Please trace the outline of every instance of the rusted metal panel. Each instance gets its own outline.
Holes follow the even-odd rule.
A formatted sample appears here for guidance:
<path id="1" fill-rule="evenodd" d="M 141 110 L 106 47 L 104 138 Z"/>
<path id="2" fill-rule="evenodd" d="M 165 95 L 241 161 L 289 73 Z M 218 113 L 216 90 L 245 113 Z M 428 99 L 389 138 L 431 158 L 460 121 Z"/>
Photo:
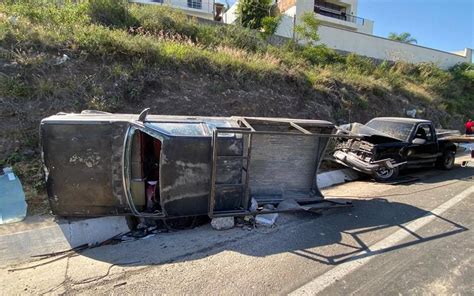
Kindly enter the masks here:
<path id="1" fill-rule="evenodd" d="M 143 112 L 139 120 L 138 115 L 94 113 L 81 114 L 61 114 L 44 119 L 41 124 L 41 134 L 48 193 L 53 213 L 64 216 L 95 216 L 125 214 L 162 218 L 203 215 L 209 214 L 209 205 L 212 201 L 213 209 L 222 214 L 248 211 L 250 197 L 267 199 L 272 196 L 277 196 L 279 200 L 287 198 L 298 198 L 316 200 L 323 198 L 316 184 L 316 172 L 323 153 L 334 127 L 332 123 L 324 121 L 270 118 L 154 116 Z M 218 128 L 247 129 L 251 134 L 232 132 L 213 133 Z"/>
<path id="2" fill-rule="evenodd" d="M 122 152 L 122 146 L 116 144 L 112 135 L 119 133 L 123 143 L 124 129 L 122 124 L 104 123 L 91 125 L 87 124 L 46 124 L 41 126 L 43 152 L 47 178 L 47 188 L 53 212 L 59 215 L 76 216 L 96 216 L 122 213 L 127 209 L 123 198 L 120 165 L 116 156 Z"/>
<path id="3" fill-rule="evenodd" d="M 318 147 L 320 138 L 294 135 L 257 135 L 253 137 L 253 143 L 252 160 L 250 168 L 250 182 L 251 194 L 258 200 L 259 197 L 277 196 L 284 197 L 294 195 L 311 194 L 314 184 L 315 177 L 320 155 L 324 151 L 318 151 Z"/>

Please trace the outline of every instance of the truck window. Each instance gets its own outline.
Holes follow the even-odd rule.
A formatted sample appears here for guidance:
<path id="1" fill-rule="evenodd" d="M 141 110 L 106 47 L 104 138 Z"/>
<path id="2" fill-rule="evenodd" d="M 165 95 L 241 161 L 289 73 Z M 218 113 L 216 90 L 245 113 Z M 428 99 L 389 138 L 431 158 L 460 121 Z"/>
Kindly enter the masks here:
<path id="1" fill-rule="evenodd" d="M 431 130 L 431 126 L 427 124 L 423 124 L 419 126 L 415 135 L 415 138 L 419 138 L 424 139 L 428 142 L 433 142 L 433 134 Z"/>
<path id="2" fill-rule="evenodd" d="M 412 131 L 414 127 L 414 124 L 410 123 L 399 122 L 374 119 L 365 124 L 367 126 L 381 132 L 389 136 L 402 141 L 408 141 Z"/>

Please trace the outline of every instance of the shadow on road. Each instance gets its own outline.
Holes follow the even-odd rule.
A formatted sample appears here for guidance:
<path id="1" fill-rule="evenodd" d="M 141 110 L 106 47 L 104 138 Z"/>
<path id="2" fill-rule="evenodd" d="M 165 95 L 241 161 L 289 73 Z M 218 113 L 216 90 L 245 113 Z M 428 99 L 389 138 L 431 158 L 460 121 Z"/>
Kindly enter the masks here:
<path id="1" fill-rule="evenodd" d="M 397 196 L 410 195 L 430 201 L 430 190 L 443 190 L 440 188 L 454 183 L 472 180 L 474 168 L 457 168 L 449 172 L 443 171 L 433 172 L 420 179 L 417 183 L 434 183 L 427 188 L 420 188 L 402 193 L 392 190 L 392 194 L 380 195 L 376 198 L 367 198 L 351 199 L 355 207 L 348 209 L 335 209 L 325 212 L 322 216 L 312 213 L 281 214 L 275 229 L 259 228 L 251 230 L 236 228 L 225 231 L 214 231 L 209 224 L 192 229 L 166 233 L 159 233 L 152 237 L 84 250 L 80 255 L 119 266 L 137 266 L 156 265 L 197 260 L 224 252 L 233 252 L 254 257 L 264 257 L 284 253 L 289 253 L 327 265 L 335 265 L 344 262 L 395 250 L 449 236 L 468 230 L 465 226 L 436 215 L 436 221 L 444 223 L 444 231 L 423 237 L 410 231 L 404 225 L 421 217 L 435 214 L 407 203 L 396 201 Z M 393 247 L 375 251 L 370 251 L 370 246 L 393 232 L 402 228 L 410 234 L 410 239 Z M 448 180 L 448 184 L 436 184 Z"/>
<path id="2" fill-rule="evenodd" d="M 149 265 L 159 265 L 171 263 L 196 260 L 227 251 L 235 252 L 249 256 L 262 257 L 288 252 L 315 261 L 329 265 L 334 265 L 343 262 L 394 250 L 456 234 L 467 230 L 467 228 L 443 217 L 435 218 L 448 224 L 449 231 L 422 237 L 406 229 L 403 224 L 432 213 L 405 203 L 391 202 L 385 199 L 372 199 L 368 200 L 353 200 L 354 208 L 347 210 L 333 210 L 321 216 L 309 213 L 287 214 L 281 216 L 279 225 L 274 229 L 261 228 L 250 231 L 239 229 L 234 229 L 226 231 L 214 231 L 207 225 L 193 229 L 170 233 L 162 233 L 150 238 L 87 250 L 82 255 L 116 265 L 125 265 L 124 262 L 134 262 L 134 266 Z M 391 227 L 396 227 L 392 230 L 404 229 L 410 233 L 412 239 L 408 242 L 389 248 L 375 252 L 371 252 L 368 246 L 385 237 L 379 232 Z"/>
<path id="3" fill-rule="evenodd" d="M 470 177 L 474 176 L 474 167 L 461 167 L 461 163 L 455 165 L 455 166 L 452 170 L 448 171 L 436 168 L 416 168 L 408 169 L 401 171 L 399 177 L 392 182 L 388 183 L 395 186 L 400 185 L 410 185 L 416 183 L 438 183 L 442 181 L 451 180 L 461 180 Z M 365 179 L 369 182 L 377 183 L 368 177 Z"/>

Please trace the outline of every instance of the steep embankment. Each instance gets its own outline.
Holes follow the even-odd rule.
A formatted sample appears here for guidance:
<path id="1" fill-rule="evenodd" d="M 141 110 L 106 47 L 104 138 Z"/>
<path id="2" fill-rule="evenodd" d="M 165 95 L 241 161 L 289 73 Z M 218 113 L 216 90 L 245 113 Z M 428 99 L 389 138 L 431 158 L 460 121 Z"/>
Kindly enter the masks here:
<path id="1" fill-rule="evenodd" d="M 302 47 L 292 44 L 276 47 L 266 43 L 258 34 L 241 28 L 203 25 L 188 19 L 179 13 L 158 7 L 152 8 L 98 5 L 87 3 L 57 7 L 52 5 L 33 9 L 29 4 L 0 5 L 0 43 L 2 47 L 0 61 L 0 118 L 2 125 L 0 132 L 0 165 L 12 164 L 25 185 L 30 208 L 40 212 L 46 209 L 38 145 L 38 125 L 41 118 L 60 112 L 79 112 L 84 109 L 96 109 L 113 112 L 137 113 L 145 107 L 151 107 L 154 114 L 275 116 L 326 119 L 334 122 L 365 121 L 375 116 L 405 116 L 405 110 L 417 109 L 419 116 L 431 119 L 444 127 L 458 127 L 466 115 L 473 110 L 473 74 L 468 65 L 460 66 L 450 71 L 443 71 L 432 65 L 413 65 L 402 63 L 377 65 L 370 60 L 353 55 L 342 57 L 327 49 Z"/>

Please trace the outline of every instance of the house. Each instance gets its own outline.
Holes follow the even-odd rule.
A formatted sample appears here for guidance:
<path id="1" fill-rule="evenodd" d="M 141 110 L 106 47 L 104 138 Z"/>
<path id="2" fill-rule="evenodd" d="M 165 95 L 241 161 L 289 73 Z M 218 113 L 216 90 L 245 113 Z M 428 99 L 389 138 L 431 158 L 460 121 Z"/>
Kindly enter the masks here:
<path id="1" fill-rule="evenodd" d="M 192 16 L 210 20 L 214 20 L 215 12 L 215 0 L 129 0 L 129 2 L 134 3 L 148 4 L 161 5 L 165 5 L 182 10 L 186 14 Z"/>
<path id="2" fill-rule="evenodd" d="M 306 12 L 312 11 L 316 14 L 316 18 L 324 25 L 328 25 L 352 31 L 373 34 L 373 21 L 359 17 L 357 14 L 357 0 L 308 0 L 304 1 L 290 0 L 279 0 L 276 4 L 278 7 L 279 11 L 288 15 L 288 12 L 298 19 Z"/>
<path id="3" fill-rule="evenodd" d="M 304 13 L 309 12 L 314 12 L 321 25 L 326 25 L 351 31 L 369 34 L 373 34 L 373 21 L 357 16 L 357 5 L 358 0 L 275 0 L 274 5 L 278 7 L 278 11 L 283 17 L 276 35 L 292 38 L 294 24 L 298 23 Z M 224 18 L 224 22 L 230 24 L 235 22 L 237 18 L 235 14 L 238 0 L 226 13 Z"/>
<path id="4" fill-rule="evenodd" d="M 281 16 L 280 22 L 275 34 L 285 38 L 297 39 L 294 28 L 300 21 L 303 14 L 311 11 L 320 22 L 318 31 L 320 38 L 319 43 L 342 53 L 354 53 L 379 60 L 397 61 L 401 60 L 412 63 L 431 62 L 445 69 L 464 62 L 471 63 L 472 59 L 472 49 L 467 48 L 454 52 L 448 52 L 413 44 L 404 43 L 373 35 L 374 22 L 358 15 L 358 0 L 275 0 L 274 4 Z M 229 24 L 237 23 L 236 10 L 238 1 L 224 14 L 223 21 Z M 304 39 L 298 42 L 305 43 Z"/>

